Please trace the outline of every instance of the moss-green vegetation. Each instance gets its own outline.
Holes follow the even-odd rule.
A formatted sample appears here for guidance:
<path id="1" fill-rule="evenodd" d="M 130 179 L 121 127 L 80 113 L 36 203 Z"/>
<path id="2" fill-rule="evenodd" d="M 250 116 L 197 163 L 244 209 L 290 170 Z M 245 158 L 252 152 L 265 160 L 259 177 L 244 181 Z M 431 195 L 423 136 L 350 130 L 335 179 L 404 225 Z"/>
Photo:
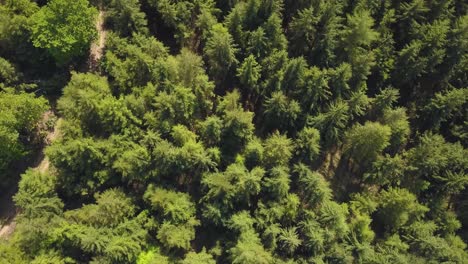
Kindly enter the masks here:
<path id="1" fill-rule="evenodd" d="M 52 166 L 46 172 L 30 169 L 23 173 L 14 200 L 19 210 L 13 235 L 0 243 L 0 263 L 84 263 L 195 264 L 418 263 L 468 263 L 468 205 L 468 5 L 462 0 L 237 0 L 142 0 L 64 1 L 5 0 L 0 6 L 0 175 L 6 190 L 15 184 L 5 179 L 33 146 L 39 120 L 48 107 L 48 97 L 61 119 L 58 138 L 44 151 Z M 86 62 L 92 41 L 105 33 L 105 47 L 96 67 L 87 71 Z M 106 33 L 96 31 L 97 9 L 104 13 Z"/>

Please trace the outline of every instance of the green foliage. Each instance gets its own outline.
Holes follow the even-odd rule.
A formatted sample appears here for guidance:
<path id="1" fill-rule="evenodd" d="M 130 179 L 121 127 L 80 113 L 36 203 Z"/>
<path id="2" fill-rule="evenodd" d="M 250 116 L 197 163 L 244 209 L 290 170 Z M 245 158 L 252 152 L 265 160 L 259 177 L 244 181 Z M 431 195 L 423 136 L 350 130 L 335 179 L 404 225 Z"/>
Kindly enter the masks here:
<path id="1" fill-rule="evenodd" d="M 0 260 L 5 263 L 17 264 L 21 264 L 26 262 L 24 255 L 23 257 L 23 252 L 18 248 L 13 246 L 5 241 L 0 242 Z"/>
<path id="2" fill-rule="evenodd" d="M 187 253 L 184 259 L 185 260 L 182 260 L 181 264 L 214 264 L 217 262 L 213 259 L 212 255 L 208 254 L 204 248 L 202 251 L 198 253 L 192 252 Z"/>
<path id="3" fill-rule="evenodd" d="M 24 155 L 23 147 L 18 141 L 18 133 L 13 129 L 4 126 L 0 126 L 0 137 L 2 140 L 1 146 L 3 151 L 0 157 L 0 168 L 3 172 L 7 168 L 10 163 Z"/>
<path id="4" fill-rule="evenodd" d="M 375 58 L 373 53 L 369 51 L 369 47 L 379 36 L 378 32 L 373 30 L 374 20 L 368 11 L 364 10 L 355 10 L 352 15 L 348 14 L 346 17 L 346 25 L 342 32 L 341 41 L 341 45 L 345 52 L 344 57 L 347 57 L 352 68 L 353 76 L 353 81 L 358 84 L 367 78 L 370 73 L 371 69 L 375 64 Z"/>
<path id="5" fill-rule="evenodd" d="M 340 137 L 343 131 L 347 124 L 349 117 L 348 113 L 349 107 L 346 103 L 342 101 L 337 102 L 332 104 L 327 112 L 323 113 L 309 119 L 308 123 L 320 131 L 322 140 L 327 144 L 331 144 L 333 142 L 340 141 Z"/>
<path id="6" fill-rule="evenodd" d="M 138 0 L 125 1 L 123 0 L 111 0 L 108 8 L 107 19 L 113 28 L 123 36 L 129 36 L 132 32 L 139 33 L 145 33 L 148 31 L 146 27 L 147 25 L 146 17 L 145 13 L 140 11 L 141 8 Z"/>
<path id="7" fill-rule="evenodd" d="M 215 78 L 217 80 L 223 80 L 230 70 L 234 68 L 238 62 L 235 56 L 237 49 L 236 49 L 231 36 L 228 31 L 222 24 L 217 24 L 212 26 L 204 51 L 208 61 L 208 65 L 211 73 Z"/>
<path id="8" fill-rule="evenodd" d="M 466 105 L 468 100 L 468 88 L 463 88 L 461 89 L 455 89 L 447 91 L 444 93 L 437 93 L 423 109 L 427 121 L 435 131 L 440 130 L 444 126 L 450 130 L 451 134 L 457 136 L 461 139 L 466 139 L 466 132 L 463 132 L 467 114 L 463 109 L 466 109 Z M 463 131 L 458 132 L 459 130 Z"/>
<path id="9" fill-rule="evenodd" d="M 340 23 L 342 19 L 337 15 L 343 7 L 340 1 L 317 1 L 312 3 L 308 7 L 304 6 L 304 9 L 299 10 L 295 15 L 289 25 L 290 31 L 290 50 L 295 54 L 300 54 L 306 56 L 310 62 L 322 66 L 331 66 L 337 64 L 334 60 L 336 56 L 335 51 L 338 41 Z M 288 6 L 293 5 L 288 3 Z"/>
<path id="10" fill-rule="evenodd" d="M 202 35 L 208 34 L 211 28 L 211 26 L 217 22 L 215 15 L 219 12 L 215 7 L 215 1 L 210 0 L 208 1 L 204 0 L 186 1 L 160 0 L 150 0 L 149 3 L 152 7 L 156 8 L 166 26 L 168 26 L 174 29 L 174 36 L 181 45 L 197 45 L 193 42 L 199 37 L 198 35 L 202 30 Z"/>
<path id="11" fill-rule="evenodd" d="M 297 14 L 293 19 L 290 24 L 291 34 L 291 41 L 292 49 L 293 51 L 307 54 L 311 48 L 309 43 L 314 43 L 314 39 L 316 35 L 316 26 L 314 25 L 318 20 L 315 16 L 313 7 L 312 7 L 301 10 L 299 10 Z"/>
<path id="12" fill-rule="evenodd" d="M 265 95 L 269 95 L 273 92 L 281 89 L 282 82 L 284 75 L 284 70 L 285 66 L 288 61 L 287 53 L 284 51 L 280 51 L 276 50 L 268 56 L 261 62 L 262 70 L 262 75 L 265 80 L 262 81 L 261 86 Z"/>
<path id="13" fill-rule="evenodd" d="M 271 193 L 271 197 L 280 199 L 286 197 L 289 191 L 291 179 L 290 178 L 289 172 L 286 166 L 279 166 L 271 169 L 269 173 L 269 176 L 264 178 L 264 186 L 267 191 Z"/>
<path id="14" fill-rule="evenodd" d="M 399 186 L 404 178 L 405 172 L 407 169 L 407 162 L 403 159 L 401 155 L 396 155 L 393 157 L 387 155 L 379 157 L 373 164 L 373 167 L 371 171 L 364 175 L 364 179 L 368 180 L 382 186 L 390 185 L 393 186 Z"/>
<path id="15" fill-rule="evenodd" d="M 384 111 L 392 107 L 395 102 L 399 99 L 399 95 L 400 95 L 398 90 L 390 87 L 389 87 L 379 91 L 381 92 L 374 97 L 372 107 L 374 111 L 378 114 L 380 114 Z"/>
<path id="16" fill-rule="evenodd" d="M 268 264 L 273 263 L 273 258 L 269 252 L 264 249 L 257 234 L 253 230 L 249 230 L 242 233 L 239 238 L 235 246 L 229 250 L 232 261 L 233 264 L 238 264 L 242 263 L 249 264 Z"/>
<path id="17" fill-rule="evenodd" d="M 365 93 L 361 92 L 353 92 L 355 93 L 351 93 L 350 98 L 348 101 L 349 109 L 351 116 L 355 119 L 356 119 L 361 116 L 365 115 L 366 111 L 369 107 L 370 103 L 370 100 Z"/>
<path id="18" fill-rule="evenodd" d="M 347 16 L 347 26 L 343 33 L 343 42 L 348 45 L 347 50 L 351 51 L 357 47 L 362 46 L 369 46 L 378 36 L 378 34 L 372 30 L 374 24 L 374 20 L 367 11 L 362 11 L 358 10 L 353 14 Z"/>
<path id="19" fill-rule="evenodd" d="M 281 29 L 281 3 L 275 0 L 269 1 L 255 1 L 237 2 L 230 12 L 226 17 L 226 24 L 236 44 L 241 48 L 242 58 L 246 58 L 251 54 L 261 59 L 274 50 L 285 50 L 287 43 L 286 39 Z"/>
<path id="20" fill-rule="evenodd" d="M 288 165 L 289 161 L 291 158 L 293 153 L 294 147 L 291 140 L 284 135 L 276 132 L 266 139 L 264 144 L 265 154 L 265 164 L 268 166 L 284 165 Z"/>
<path id="21" fill-rule="evenodd" d="M 313 162 L 318 156 L 320 152 L 320 134 L 318 130 L 308 127 L 306 127 L 298 133 L 296 141 L 296 149 L 297 149 L 296 153 L 301 156 L 304 160 L 309 162 Z"/>
<path id="22" fill-rule="evenodd" d="M 177 223 L 186 221 L 190 219 L 195 213 L 195 208 L 193 204 L 190 200 L 189 195 L 166 190 L 150 185 L 147 190 L 144 197 L 151 205 L 151 206 L 167 219 Z"/>
<path id="23" fill-rule="evenodd" d="M 379 206 L 377 209 L 377 215 L 380 221 L 381 221 L 387 232 L 393 232 L 406 225 L 408 225 L 420 219 L 428 209 L 428 208 L 418 203 L 414 194 L 411 193 L 405 189 L 400 189 L 392 188 L 387 191 L 382 191 L 379 196 Z"/>
<path id="24" fill-rule="evenodd" d="M 249 212 L 245 211 L 242 211 L 232 216 L 228 224 L 228 228 L 237 232 L 241 233 L 246 232 L 253 229 L 254 223 L 255 225 L 255 220 L 250 216 Z"/>
<path id="25" fill-rule="evenodd" d="M 294 251 L 300 246 L 302 241 L 299 238 L 297 234 L 297 228 L 287 228 L 282 230 L 281 231 L 279 237 L 281 247 L 287 254 L 292 255 L 293 255 Z"/>
<path id="26" fill-rule="evenodd" d="M 443 195 L 456 194 L 465 188 L 467 183 L 466 169 L 468 160 L 467 157 L 467 150 L 462 147 L 459 143 L 447 143 L 442 136 L 434 134 L 425 134 L 420 139 L 420 143 L 414 148 L 410 150 L 407 154 L 408 161 L 411 167 L 410 171 L 416 175 L 420 180 L 429 181 L 431 189 L 436 193 Z"/>
<path id="27" fill-rule="evenodd" d="M 213 107 L 214 93 L 213 94 L 214 84 L 208 80 L 208 77 L 205 73 L 204 64 L 201 57 L 187 49 L 183 48 L 180 54 L 175 57 L 175 65 L 176 77 L 175 82 L 179 83 L 185 87 L 191 89 L 196 98 L 196 106 L 195 113 L 199 119 L 211 113 Z"/>
<path id="28" fill-rule="evenodd" d="M 86 205 L 79 209 L 73 212 L 68 212 L 67 216 L 75 221 L 88 223 L 92 223 L 94 225 L 107 226 L 111 226 L 123 220 L 129 215 L 133 215 L 135 210 L 130 198 L 126 197 L 124 193 L 118 190 L 111 189 L 103 193 L 95 194 L 96 204 Z"/>
<path id="29" fill-rule="evenodd" d="M 65 214 L 66 223 L 63 223 L 59 230 L 61 237 L 65 243 L 69 243 L 75 248 L 80 250 L 86 254 L 109 262 L 118 263 L 131 262 L 135 261 L 141 251 L 146 239 L 147 233 L 143 225 L 147 222 L 145 212 L 135 216 L 135 208 L 131 200 L 122 191 L 115 189 L 110 189 L 102 193 L 96 195 L 96 204 L 88 204 L 78 209 L 67 211 Z"/>
<path id="30" fill-rule="evenodd" d="M 265 173 L 263 169 L 259 167 L 255 167 L 249 172 L 243 164 L 236 163 L 229 165 L 223 173 L 211 173 L 203 175 L 201 183 L 208 190 L 202 200 L 209 200 L 219 202 L 225 206 L 232 207 L 234 203 L 247 204 L 251 203 L 250 199 L 260 193 L 261 187 L 261 181 Z"/>
<path id="31" fill-rule="evenodd" d="M 301 57 L 298 58 L 290 59 L 284 67 L 284 71 L 282 80 L 281 85 L 281 89 L 285 91 L 290 90 L 294 90 L 298 88 L 302 88 L 305 84 L 304 85 L 305 80 L 305 76 L 307 72 L 307 64 L 305 60 Z"/>
<path id="32" fill-rule="evenodd" d="M 138 264 L 157 264 L 155 263 L 162 264 L 169 264 L 169 258 L 165 256 L 160 254 L 160 252 L 159 248 L 154 248 L 156 249 L 151 249 L 145 252 L 140 253 L 136 262 Z"/>
<path id="33" fill-rule="evenodd" d="M 30 169 L 23 174 L 20 181 L 18 193 L 13 198 L 16 204 L 22 211 L 18 219 L 17 227 L 13 240 L 16 245 L 31 257 L 36 256 L 39 252 L 47 250 L 57 240 L 55 230 L 61 222 L 61 217 L 63 213 L 64 204 L 55 191 L 56 179 L 53 175 L 47 173 L 43 173 Z"/>
<path id="34" fill-rule="evenodd" d="M 43 51 L 36 49 L 31 41 L 31 27 L 34 23 L 31 18 L 39 9 L 38 5 L 35 1 L 27 0 L 20 0 L 16 1 L 12 0 L 2 1 L 0 8 L 0 42 L 2 47 L 0 56 L 16 64 L 15 66 L 23 66 L 22 71 L 26 71 L 27 75 L 39 72 L 46 75 L 49 73 L 40 68 L 46 65 L 51 65 L 51 69 L 53 66 L 49 62 Z"/>
<path id="35" fill-rule="evenodd" d="M 29 170 L 23 175 L 19 184 L 19 192 L 14 197 L 15 202 L 22 210 L 22 216 L 31 219 L 42 217 L 48 217 L 61 214 L 63 208 L 63 204 L 54 191 L 56 182 L 56 180 L 52 175 L 41 173 L 33 170 Z"/>
<path id="36" fill-rule="evenodd" d="M 22 37 L 27 36 L 27 32 L 28 28 L 31 24 L 28 18 L 39 10 L 39 8 L 36 2 L 28 0 L 19 0 L 17 1 L 9 0 L 2 3 L 0 15 L 1 21 L 1 35 L 1 39 L 7 43 L 4 43 L 9 49 L 11 44 L 12 46 L 18 39 L 16 38 L 22 39 Z"/>
<path id="37" fill-rule="evenodd" d="M 348 231 L 348 227 L 346 223 L 346 218 L 348 214 L 348 207 L 344 204 L 339 204 L 333 201 L 329 201 L 324 203 L 320 209 L 319 222 L 324 225 L 333 229 L 334 233 L 332 234 L 338 238 L 342 238 Z"/>
<path id="38" fill-rule="evenodd" d="M 196 106 L 195 102 L 196 98 L 189 88 L 186 88 L 179 86 L 168 92 L 164 91 L 159 92 L 154 99 L 154 111 L 151 116 L 148 113 L 145 117 L 151 126 L 165 133 L 169 133 L 173 125 L 178 123 L 189 124 L 194 114 Z"/>
<path id="39" fill-rule="evenodd" d="M 238 69 L 237 75 L 241 83 L 247 94 L 259 95 L 258 81 L 260 77 L 261 67 L 256 61 L 254 56 L 250 54 L 250 56 L 246 58 Z"/>
<path id="40" fill-rule="evenodd" d="M 130 40 L 120 38 L 112 34 L 108 35 L 106 45 L 106 52 L 103 61 L 103 67 L 110 77 L 112 81 L 118 88 L 121 93 L 128 93 L 132 88 L 144 86 L 150 81 L 157 82 L 165 80 L 165 65 L 161 62 L 167 60 L 168 53 L 166 47 L 154 37 L 146 37 L 142 35 L 136 35 Z"/>
<path id="41" fill-rule="evenodd" d="M 0 79 L 1 87 L 10 85 L 18 81 L 18 76 L 15 67 L 8 61 L 3 58 L 0 57 Z"/>
<path id="42" fill-rule="evenodd" d="M 190 247 L 190 241 L 195 238 L 195 226 L 199 225 L 199 221 L 194 217 L 195 213 L 195 206 L 190 200 L 190 196 L 187 194 L 157 188 L 152 185 L 150 185 L 145 193 L 144 198 L 158 214 L 159 218 L 162 223 L 158 230 L 157 237 L 166 248 L 178 248 L 188 250 Z"/>
<path id="43" fill-rule="evenodd" d="M 265 116 L 265 127 L 271 130 L 276 129 L 283 131 L 288 130 L 292 130 L 296 126 L 296 122 L 299 117 L 301 110 L 300 106 L 298 102 L 294 100 L 290 100 L 280 91 L 272 93 L 271 98 L 265 99 L 265 108 L 264 112 Z"/>
<path id="44" fill-rule="evenodd" d="M 221 137 L 223 128 L 223 123 L 221 119 L 219 117 L 215 116 L 211 116 L 204 120 L 201 124 L 200 133 L 203 138 L 203 141 L 208 145 L 216 145 L 221 141 Z"/>
<path id="45" fill-rule="evenodd" d="M 36 98 L 33 94 L 23 93 L 4 92 L 0 90 L 0 172 L 4 173 L 10 163 L 24 156 L 25 147 L 21 141 L 22 136 L 32 138 L 32 134 L 44 111 L 47 109 L 48 105 L 46 99 L 42 97 Z"/>
<path id="46" fill-rule="evenodd" d="M 409 136 L 410 132 L 410 126 L 406 112 L 405 108 L 398 108 L 396 109 L 389 109 L 384 111 L 381 123 L 390 127 L 391 129 L 391 134 L 390 143 L 389 147 L 393 150 L 398 150 L 405 146 Z"/>
<path id="47" fill-rule="evenodd" d="M 467 120 L 468 46 L 468 7 L 463 1 L 293 0 L 144 0 L 63 1 L 4 0 L 0 6 L 0 171 L 2 188 L 0 216 L 15 214 L 8 201 L 18 175 L 23 171 L 14 200 L 18 209 L 14 219 L 1 219 L 0 263 L 167 263 L 196 264 L 235 263 L 296 264 L 315 263 L 466 263 L 467 183 Z M 98 67 L 87 68 L 85 55 L 96 38 L 105 41 Z"/>
<path id="48" fill-rule="evenodd" d="M 232 93 L 228 93 L 222 100 L 218 106 L 217 110 L 221 115 L 224 122 L 224 128 L 222 134 L 223 149 L 227 151 L 232 150 L 238 150 L 240 146 L 243 146 L 248 140 L 252 138 L 254 130 L 253 119 L 253 113 L 249 111 L 244 111 L 239 104 L 240 95 L 236 89 Z"/>
<path id="49" fill-rule="evenodd" d="M 69 258 L 63 258 L 59 253 L 55 252 L 49 252 L 51 253 L 47 253 L 36 256 L 30 263 L 39 264 L 64 264 L 72 262 L 73 260 Z"/>
<path id="50" fill-rule="evenodd" d="M 415 38 L 400 51 L 397 62 L 397 70 L 403 81 L 412 81 L 435 68 L 437 65 L 441 64 L 446 53 L 445 48 L 447 41 L 446 35 L 447 36 L 449 29 L 449 20 L 436 20 L 431 23 L 429 23 L 418 26 L 415 33 Z"/>
<path id="51" fill-rule="evenodd" d="M 94 7 L 90 7 L 88 1 L 84 0 L 80 0 L 71 2 L 60 0 L 52 0 L 31 17 L 33 23 L 31 28 L 33 45 L 37 47 L 47 49 L 59 64 L 69 62 L 73 57 L 84 55 L 88 48 L 89 43 L 95 38 L 97 34 L 94 25 L 94 20 L 97 15 L 97 11 Z"/>
<path id="52" fill-rule="evenodd" d="M 368 122 L 363 125 L 358 125 L 352 128 L 346 135 L 346 145 L 345 149 L 352 159 L 353 159 L 357 162 L 367 164 L 365 163 L 373 162 L 377 157 L 389 144 L 390 137 L 392 132 L 390 127 L 376 123 Z"/>
<path id="53" fill-rule="evenodd" d="M 93 74 L 82 74 L 74 73 L 69 83 L 63 90 L 64 95 L 58 102 L 58 108 L 65 117 L 76 122 L 80 122 L 81 127 L 91 130 L 99 118 L 98 113 L 99 104 L 106 98 L 111 97 L 111 91 L 108 83 L 106 79 Z"/>
<path id="54" fill-rule="evenodd" d="M 121 132 L 128 131 L 127 127 L 132 130 L 140 123 L 126 106 L 124 100 L 116 98 L 112 96 L 107 79 L 91 74 L 78 74 L 74 73 L 70 82 L 64 89 L 64 96 L 59 100 L 58 105 L 59 110 L 67 117 L 82 122 L 81 126 L 85 128 L 85 132 L 104 135 L 114 132 Z M 119 109 L 120 111 L 114 110 Z"/>
<path id="55" fill-rule="evenodd" d="M 47 108 L 47 103 L 46 99 L 42 97 L 36 98 L 33 94 L 21 93 L 1 92 L 0 103 L 0 108 L 2 113 L 2 117 L 6 118 L 1 122 L 6 125 L 12 125 L 11 128 L 20 131 L 30 132 L 34 129 L 37 122 L 40 118 L 42 114 Z M 11 123 L 9 124 L 8 116 L 11 116 Z"/>
<path id="56" fill-rule="evenodd" d="M 65 143 L 56 143 L 49 147 L 46 152 L 54 166 L 61 170 L 62 174 L 59 180 L 61 186 L 71 193 L 80 193 L 84 195 L 95 192 L 98 187 L 108 181 L 110 176 L 108 172 L 101 167 L 106 163 L 106 156 L 105 154 L 107 142 L 103 141 L 96 141 L 91 138 L 84 138 L 82 139 L 76 139 L 64 142 Z"/>
<path id="57" fill-rule="evenodd" d="M 198 225 L 197 221 L 193 219 L 192 220 L 182 225 L 175 225 L 168 222 L 164 222 L 160 227 L 157 234 L 158 239 L 164 246 L 168 248 L 172 248 L 188 250 L 190 249 L 190 243 L 195 237 L 195 231 L 194 226 Z"/>
<path id="58" fill-rule="evenodd" d="M 327 201 L 331 200 L 332 196 L 332 192 L 329 186 L 327 181 L 317 172 L 313 172 L 303 164 L 297 164 L 295 167 L 295 171 L 299 177 L 300 188 L 303 194 L 310 206 L 319 205 Z"/>
<path id="59" fill-rule="evenodd" d="M 245 148 L 244 153 L 244 162 L 248 168 L 252 168 L 258 165 L 262 164 L 264 156 L 264 148 L 261 141 L 256 138 L 254 138 L 254 139 L 248 142 Z"/>

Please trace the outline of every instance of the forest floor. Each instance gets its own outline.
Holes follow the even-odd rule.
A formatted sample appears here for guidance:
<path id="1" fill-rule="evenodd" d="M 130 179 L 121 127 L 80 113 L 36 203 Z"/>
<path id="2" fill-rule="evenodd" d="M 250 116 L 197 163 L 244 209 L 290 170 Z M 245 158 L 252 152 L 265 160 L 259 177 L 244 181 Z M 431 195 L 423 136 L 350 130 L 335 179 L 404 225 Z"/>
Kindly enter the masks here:
<path id="1" fill-rule="evenodd" d="M 91 44 L 90 51 L 88 66 L 91 71 L 96 71 L 98 68 L 98 64 L 100 59 L 102 58 L 105 45 L 106 38 L 107 36 L 107 32 L 105 29 L 105 12 L 100 7 L 98 18 L 96 22 L 96 27 L 98 34 L 98 39 L 94 42 Z"/>

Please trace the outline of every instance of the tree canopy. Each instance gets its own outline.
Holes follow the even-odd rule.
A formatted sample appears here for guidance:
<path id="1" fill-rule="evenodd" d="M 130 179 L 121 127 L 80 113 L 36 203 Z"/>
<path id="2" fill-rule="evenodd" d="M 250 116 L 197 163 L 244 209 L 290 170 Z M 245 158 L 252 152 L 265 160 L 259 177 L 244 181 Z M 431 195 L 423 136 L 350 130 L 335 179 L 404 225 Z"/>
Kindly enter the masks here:
<path id="1" fill-rule="evenodd" d="M 183 264 L 287 264 L 468 263 L 468 4 L 460 0 L 77 0 L 0 0 L 0 263 Z"/>
<path id="2" fill-rule="evenodd" d="M 96 8 L 90 6 L 88 0 L 79 0 L 71 2 L 63 0 L 54 0 L 49 2 L 31 17 L 33 23 L 31 27 L 31 36 L 33 44 L 36 47 L 47 49 L 54 58 L 60 63 L 67 62 L 73 58 L 85 54 L 91 42 L 97 35 L 94 25 L 94 20 L 97 16 L 97 12 Z"/>

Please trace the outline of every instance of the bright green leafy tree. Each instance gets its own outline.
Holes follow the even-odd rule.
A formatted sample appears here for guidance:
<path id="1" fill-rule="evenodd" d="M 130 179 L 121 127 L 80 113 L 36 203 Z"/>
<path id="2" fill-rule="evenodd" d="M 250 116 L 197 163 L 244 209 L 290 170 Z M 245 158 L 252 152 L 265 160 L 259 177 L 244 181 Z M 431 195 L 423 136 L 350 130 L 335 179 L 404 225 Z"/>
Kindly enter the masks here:
<path id="1" fill-rule="evenodd" d="M 34 46 L 41 48 L 47 49 L 59 64 L 69 62 L 73 57 L 84 55 L 88 49 L 91 42 L 97 35 L 94 23 L 97 16 L 97 11 L 94 7 L 90 7 L 88 0 L 80 0 L 71 2 L 63 0 L 53 0 L 43 7 L 36 13 L 32 17 L 33 24 L 31 28 L 32 36 L 31 36 Z"/>

